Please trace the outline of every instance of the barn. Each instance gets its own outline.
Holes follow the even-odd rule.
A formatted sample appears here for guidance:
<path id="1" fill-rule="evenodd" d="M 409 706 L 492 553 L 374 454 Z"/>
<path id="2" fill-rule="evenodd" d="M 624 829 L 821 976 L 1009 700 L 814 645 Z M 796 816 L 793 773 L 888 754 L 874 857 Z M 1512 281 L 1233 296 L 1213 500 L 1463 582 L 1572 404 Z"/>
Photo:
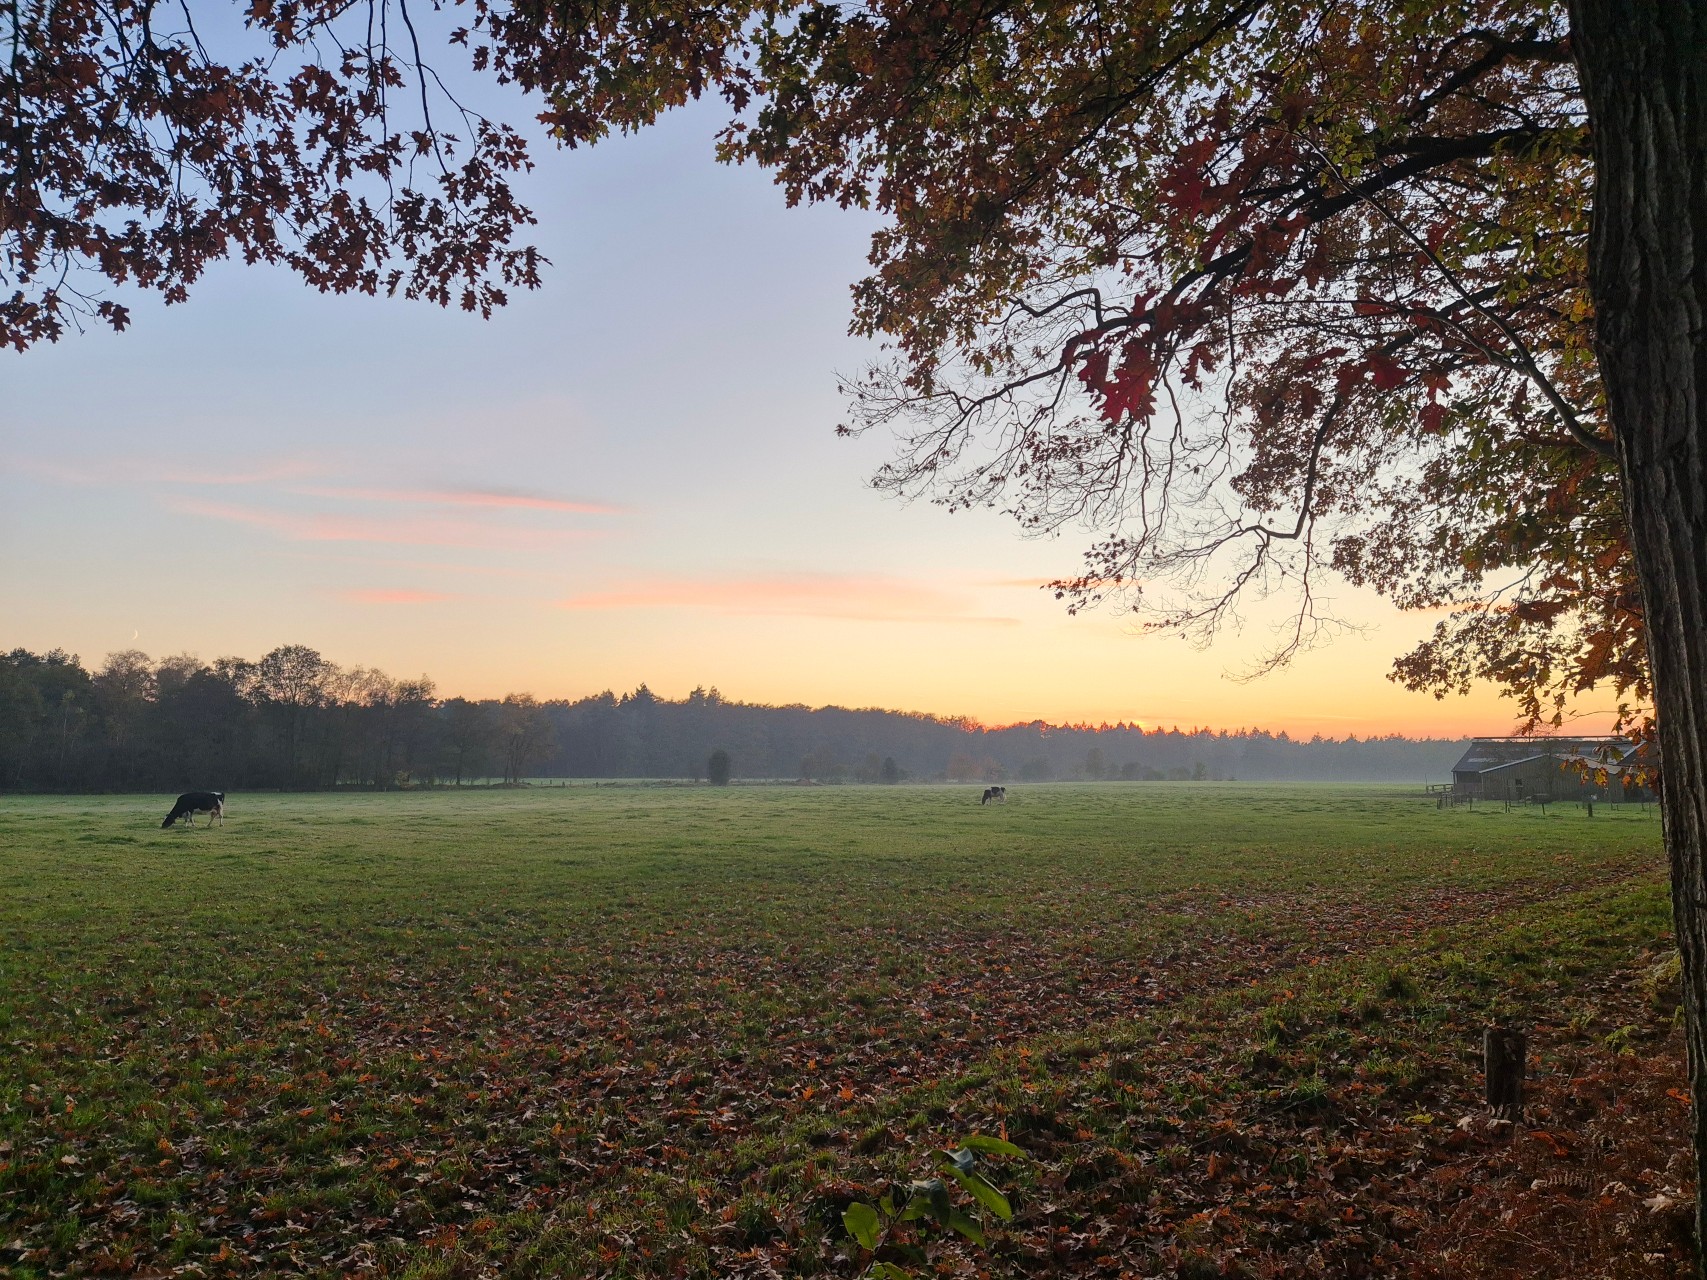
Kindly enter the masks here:
<path id="1" fill-rule="evenodd" d="M 1537 799 L 1572 800 L 1591 797 L 1618 800 L 1648 798 L 1647 789 L 1624 777 L 1638 767 L 1639 745 L 1624 737 L 1477 737 L 1453 768 L 1453 797 L 1521 801 Z M 1584 767 L 1607 771 L 1608 783 L 1599 785 Z"/>

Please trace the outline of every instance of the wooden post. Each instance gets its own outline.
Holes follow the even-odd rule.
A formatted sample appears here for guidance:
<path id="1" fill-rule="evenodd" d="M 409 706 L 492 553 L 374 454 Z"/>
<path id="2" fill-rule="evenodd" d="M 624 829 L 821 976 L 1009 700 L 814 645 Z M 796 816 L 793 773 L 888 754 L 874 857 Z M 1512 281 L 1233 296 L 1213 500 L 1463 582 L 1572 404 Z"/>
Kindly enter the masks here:
<path id="1" fill-rule="evenodd" d="M 1526 1038 L 1523 1033 L 1510 1028 L 1489 1026 L 1484 1033 L 1484 1046 L 1486 1085 L 1486 1101 L 1494 1119 L 1518 1122 L 1522 1119 L 1523 1089 L 1526 1061 Z"/>

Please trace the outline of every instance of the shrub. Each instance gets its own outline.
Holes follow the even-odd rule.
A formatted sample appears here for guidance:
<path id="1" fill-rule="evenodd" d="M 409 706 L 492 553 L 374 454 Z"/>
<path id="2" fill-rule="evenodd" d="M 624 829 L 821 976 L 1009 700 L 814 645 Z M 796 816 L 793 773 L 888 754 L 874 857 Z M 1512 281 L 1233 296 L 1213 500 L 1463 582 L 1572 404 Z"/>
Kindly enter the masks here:
<path id="1" fill-rule="evenodd" d="M 731 776 L 732 766 L 729 754 L 726 750 L 719 748 L 712 752 L 707 763 L 707 778 L 712 785 L 728 786 Z"/>

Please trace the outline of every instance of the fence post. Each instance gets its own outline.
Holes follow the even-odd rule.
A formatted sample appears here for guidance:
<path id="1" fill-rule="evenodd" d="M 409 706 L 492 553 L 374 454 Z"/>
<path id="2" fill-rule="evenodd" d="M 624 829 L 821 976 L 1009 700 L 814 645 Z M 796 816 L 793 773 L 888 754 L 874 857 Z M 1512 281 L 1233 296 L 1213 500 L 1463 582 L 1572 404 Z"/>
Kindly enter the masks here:
<path id="1" fill-rule="evenodd" d="M 1518 1122 L 1522 1119 L 1523 1090 L 1526 1062 L 1526 1037 L 1522 1032 L 1506 1027 L 1488 1026 L 1484 1034 L 1484 1048 L 1486 1087 L 1486 1101 L 1494 1119 Z"/>

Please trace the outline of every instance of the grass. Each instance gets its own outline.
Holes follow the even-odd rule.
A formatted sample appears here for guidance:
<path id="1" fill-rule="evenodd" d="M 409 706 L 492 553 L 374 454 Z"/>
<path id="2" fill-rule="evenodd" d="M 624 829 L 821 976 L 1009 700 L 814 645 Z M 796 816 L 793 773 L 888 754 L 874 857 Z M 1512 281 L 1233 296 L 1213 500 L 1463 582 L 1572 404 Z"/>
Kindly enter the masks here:
<path id="1" fill-rule="evenodd" d="M 1467 1200 L 1424 1204 L 1437 1169 L 1504 1157 L 1409 1118 L 1470 1105 L 1480 1024 L 1500 1015 L 1532 1025 L 1543 1054 L 1583 1056 L 1583 1074 L 1648 1061 L 1675 1075 L 1675 1045 L 1651 974 L 1668 934 L 1658 824 L 1637 810 L 1441 811 L 1412 791 L 1378 787 L 1110 784 L 1019 788 L 1006 806 L 979 807 L 975 787 L 632 788 L 233 798 L 225 828 L 160 831 L 169 798 L 7 798 L 0 806 L 0 1271 L 7 1274 L 856 1275 L 864 1260 L 839 1228 L 840 1207 L 916 1169 L 931 1143 L 977 1129 L 1009 1132 L 1034 1158 L 1010 1171 L 1020 1212 L 984 1257 L 932 1245 L 939 1270 L 1309 1274 L 1312 1258 L 1391 1266 Z M 1272 1215 L 1315 1200 L 1299 1191 L 1346 1162 L 1344 1133 L 1404 1135 L 1397 1166 L 1360 1155 L 1354 1202 L 1401 1206 L 1384 1217 L 1312 1224 Z M 1674 1241 L 1648 1240 L 1656 1271 L 1684 1256 Z M 1401 1177 L 1418 1138 L 1443 1159 Z"/>

